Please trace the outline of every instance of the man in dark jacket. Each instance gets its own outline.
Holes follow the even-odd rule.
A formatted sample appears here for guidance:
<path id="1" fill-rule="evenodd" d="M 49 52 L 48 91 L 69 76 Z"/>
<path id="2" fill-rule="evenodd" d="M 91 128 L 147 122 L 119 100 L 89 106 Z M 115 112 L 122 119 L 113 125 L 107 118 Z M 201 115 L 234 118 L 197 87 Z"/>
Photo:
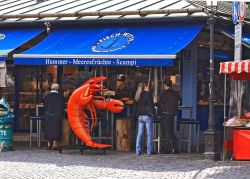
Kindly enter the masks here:
<path id="1" fill-rule="evenodd" d="M 179 94 L 175 91 L 172 88 L 172 82 L 170 79 L 166 79 L 163 83 L 164 90 L 161 95 L 159 101 L 155 104 L 160 108 L 161 114 L 161 126 L 163 135 L 165 139 L 165 140 L 164 153 L 171 153 L 173 152 L 172 148 L 174 149 L 174 153 L 179 153 L 177 139 L 174 132 L 174 117 L 177 113 L 178 107 Z M 172 142 L 172 146 L 171 148 L 171 144 Z"/>
<path id="2" fill-rule="evenodd" d="M 57 141 L 61 141 L 62 126 L 62 122 L 64 117 L 65 105 L 64 97 L 63 95 L 58 93 L 59 85 L 57 84 L 52 84 L 51 91 L 44 99 L 45 119 L 45 138 L 48 142 L 48 148 L 51 149 L 57 149 Z"/>

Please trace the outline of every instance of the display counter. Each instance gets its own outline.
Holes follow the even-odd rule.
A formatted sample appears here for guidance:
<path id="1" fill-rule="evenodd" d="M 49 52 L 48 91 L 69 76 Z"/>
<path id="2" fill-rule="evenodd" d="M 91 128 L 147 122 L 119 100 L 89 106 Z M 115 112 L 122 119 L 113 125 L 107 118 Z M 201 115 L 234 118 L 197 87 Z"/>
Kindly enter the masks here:
<path id="1" fill-rule="evenodd" d="M 239 160 L 250 160 L 250 128 L 242 127 L 235 127 L 233 130 L 233 155 L 234 159 Z"/>

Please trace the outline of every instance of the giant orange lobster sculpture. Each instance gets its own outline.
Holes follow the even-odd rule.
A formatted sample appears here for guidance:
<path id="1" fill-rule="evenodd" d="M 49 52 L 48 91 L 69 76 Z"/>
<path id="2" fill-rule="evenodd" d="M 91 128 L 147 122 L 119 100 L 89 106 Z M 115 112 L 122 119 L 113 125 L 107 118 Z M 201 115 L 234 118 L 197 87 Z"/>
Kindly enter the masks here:
<path id="1" fill-rule="evenodd" d="M 78 88 L 73 92 L 69 99 L 67 108 L 68 118 L 71 127 L 76 136 L 82 140 L 87 146 L 95 148 L 106 148 L 112 145 L 107 144 L 103 144 L 94 142 L 90 135 L 90 130 L 88 126 L 88 119 L 87 121 L 88 116 L 86 115 L 85 110 L 89 111 L 92 121 L 91 130 L 95 127 L 97 122 L 96 119 L 96 114 L 95 107 L 102 110 L 108 110 L 114 113 L 119 113 L 124 109 L 124 105 L 121 101 L 112 99 L 106 99 L 102 96 L 94 96 L 98 92 L 106 91 L 105 87 L 100 84 L 102 81 L 106 80 L 106 77 L 96 77 L 90 79 Z"/>

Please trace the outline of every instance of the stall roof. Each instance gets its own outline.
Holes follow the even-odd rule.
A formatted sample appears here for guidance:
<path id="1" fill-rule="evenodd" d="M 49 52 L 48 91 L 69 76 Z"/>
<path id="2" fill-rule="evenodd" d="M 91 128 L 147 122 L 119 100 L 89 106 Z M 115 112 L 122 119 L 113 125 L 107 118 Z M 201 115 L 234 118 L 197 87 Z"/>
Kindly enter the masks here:
<path id="1" fill-rule="evenodd" d="M 36 14 L 53 13 L 67 13 L 92 12 L 119 11 L 148 10 L 160 10 L 183 9 L 193 9 L 198 7 L 205 8 L 205 1 L 172 0 L 42 0 L 45 2 L 40 2 L 39 4 L 37 0 L 9 0 L 7 1 L 0 1 L 0 15 Z M 130 15 L 98 16 L 70 17 L 63 17 L 59 18 L 55 17 L 39 18 L 20 18 L 2 19 L 0 23 L 20 22 L 49 21 L 56 21 L 79 20 L 88 20 L 117 19 L 140 18 L 140 19 L 155 18 L 180 17 L 202 17 L 208 15 L 204 12 L 197 12 L 195 13 L 186 13 L 156 14 L 152 14 L 144 16 L 136 15 Z M 219 18 L 231 20 L 231 4 L 226 2 L 219 2 L 216 15 Z M 247 13 L 246 22 L 250 20 L 250 14 L 248 10 Z"/>
<path id="2" fill-rule="evenodd" d="M 0 35 L 0 59 L 3 60 L 7 57 L 8 53 L 9 53 L 23 44 L 27 42 L 33 38 L 41 33 L 42 33 L 43 30 L 38 28 L 21 28 L 17 29 L 7 28 L 1 28 Z"/>
<path id="3" fill-rule="evenodd" d="M 228 74 L 233 78 L 231 79 L 238 80 L 250 80 L 250 60 L 241 60 L 243 61 L 239 61 L 221 62 L 220 65 L 220 73 Z"/>
<path id="4" fill-rule="evenodd" d="M 168 23 L 170 24 L 140 25 L 121 25 L 73 27 L 63 28 L 58 28 L 44 40 L 34 47 L 22 54 L 18 54 L 14 55 L 14 64 L 24 65 L 28 64 L 33 65 L 78 65 L 101 66 L 172 66 L 172 59 L 175 58 L 175 54 L 185 47 L 195 38 L 202 28 L 203 24 L 197 23 L 180 24 L 176 23 Z"/>

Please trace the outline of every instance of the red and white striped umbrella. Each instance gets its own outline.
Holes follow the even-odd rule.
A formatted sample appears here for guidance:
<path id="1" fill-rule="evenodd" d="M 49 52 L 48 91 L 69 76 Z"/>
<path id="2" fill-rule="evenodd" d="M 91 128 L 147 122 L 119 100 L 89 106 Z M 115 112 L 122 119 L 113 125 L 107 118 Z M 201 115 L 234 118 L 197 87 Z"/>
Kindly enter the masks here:
<path id="1" fill-rule="evenodd" d="M 250 60 L 245 60 L 241 61 L 237 61 L 225 62 L 220 63 L 220 73 L 225 73 L 230 75 L 235 80 L 250 80 Z"/>

